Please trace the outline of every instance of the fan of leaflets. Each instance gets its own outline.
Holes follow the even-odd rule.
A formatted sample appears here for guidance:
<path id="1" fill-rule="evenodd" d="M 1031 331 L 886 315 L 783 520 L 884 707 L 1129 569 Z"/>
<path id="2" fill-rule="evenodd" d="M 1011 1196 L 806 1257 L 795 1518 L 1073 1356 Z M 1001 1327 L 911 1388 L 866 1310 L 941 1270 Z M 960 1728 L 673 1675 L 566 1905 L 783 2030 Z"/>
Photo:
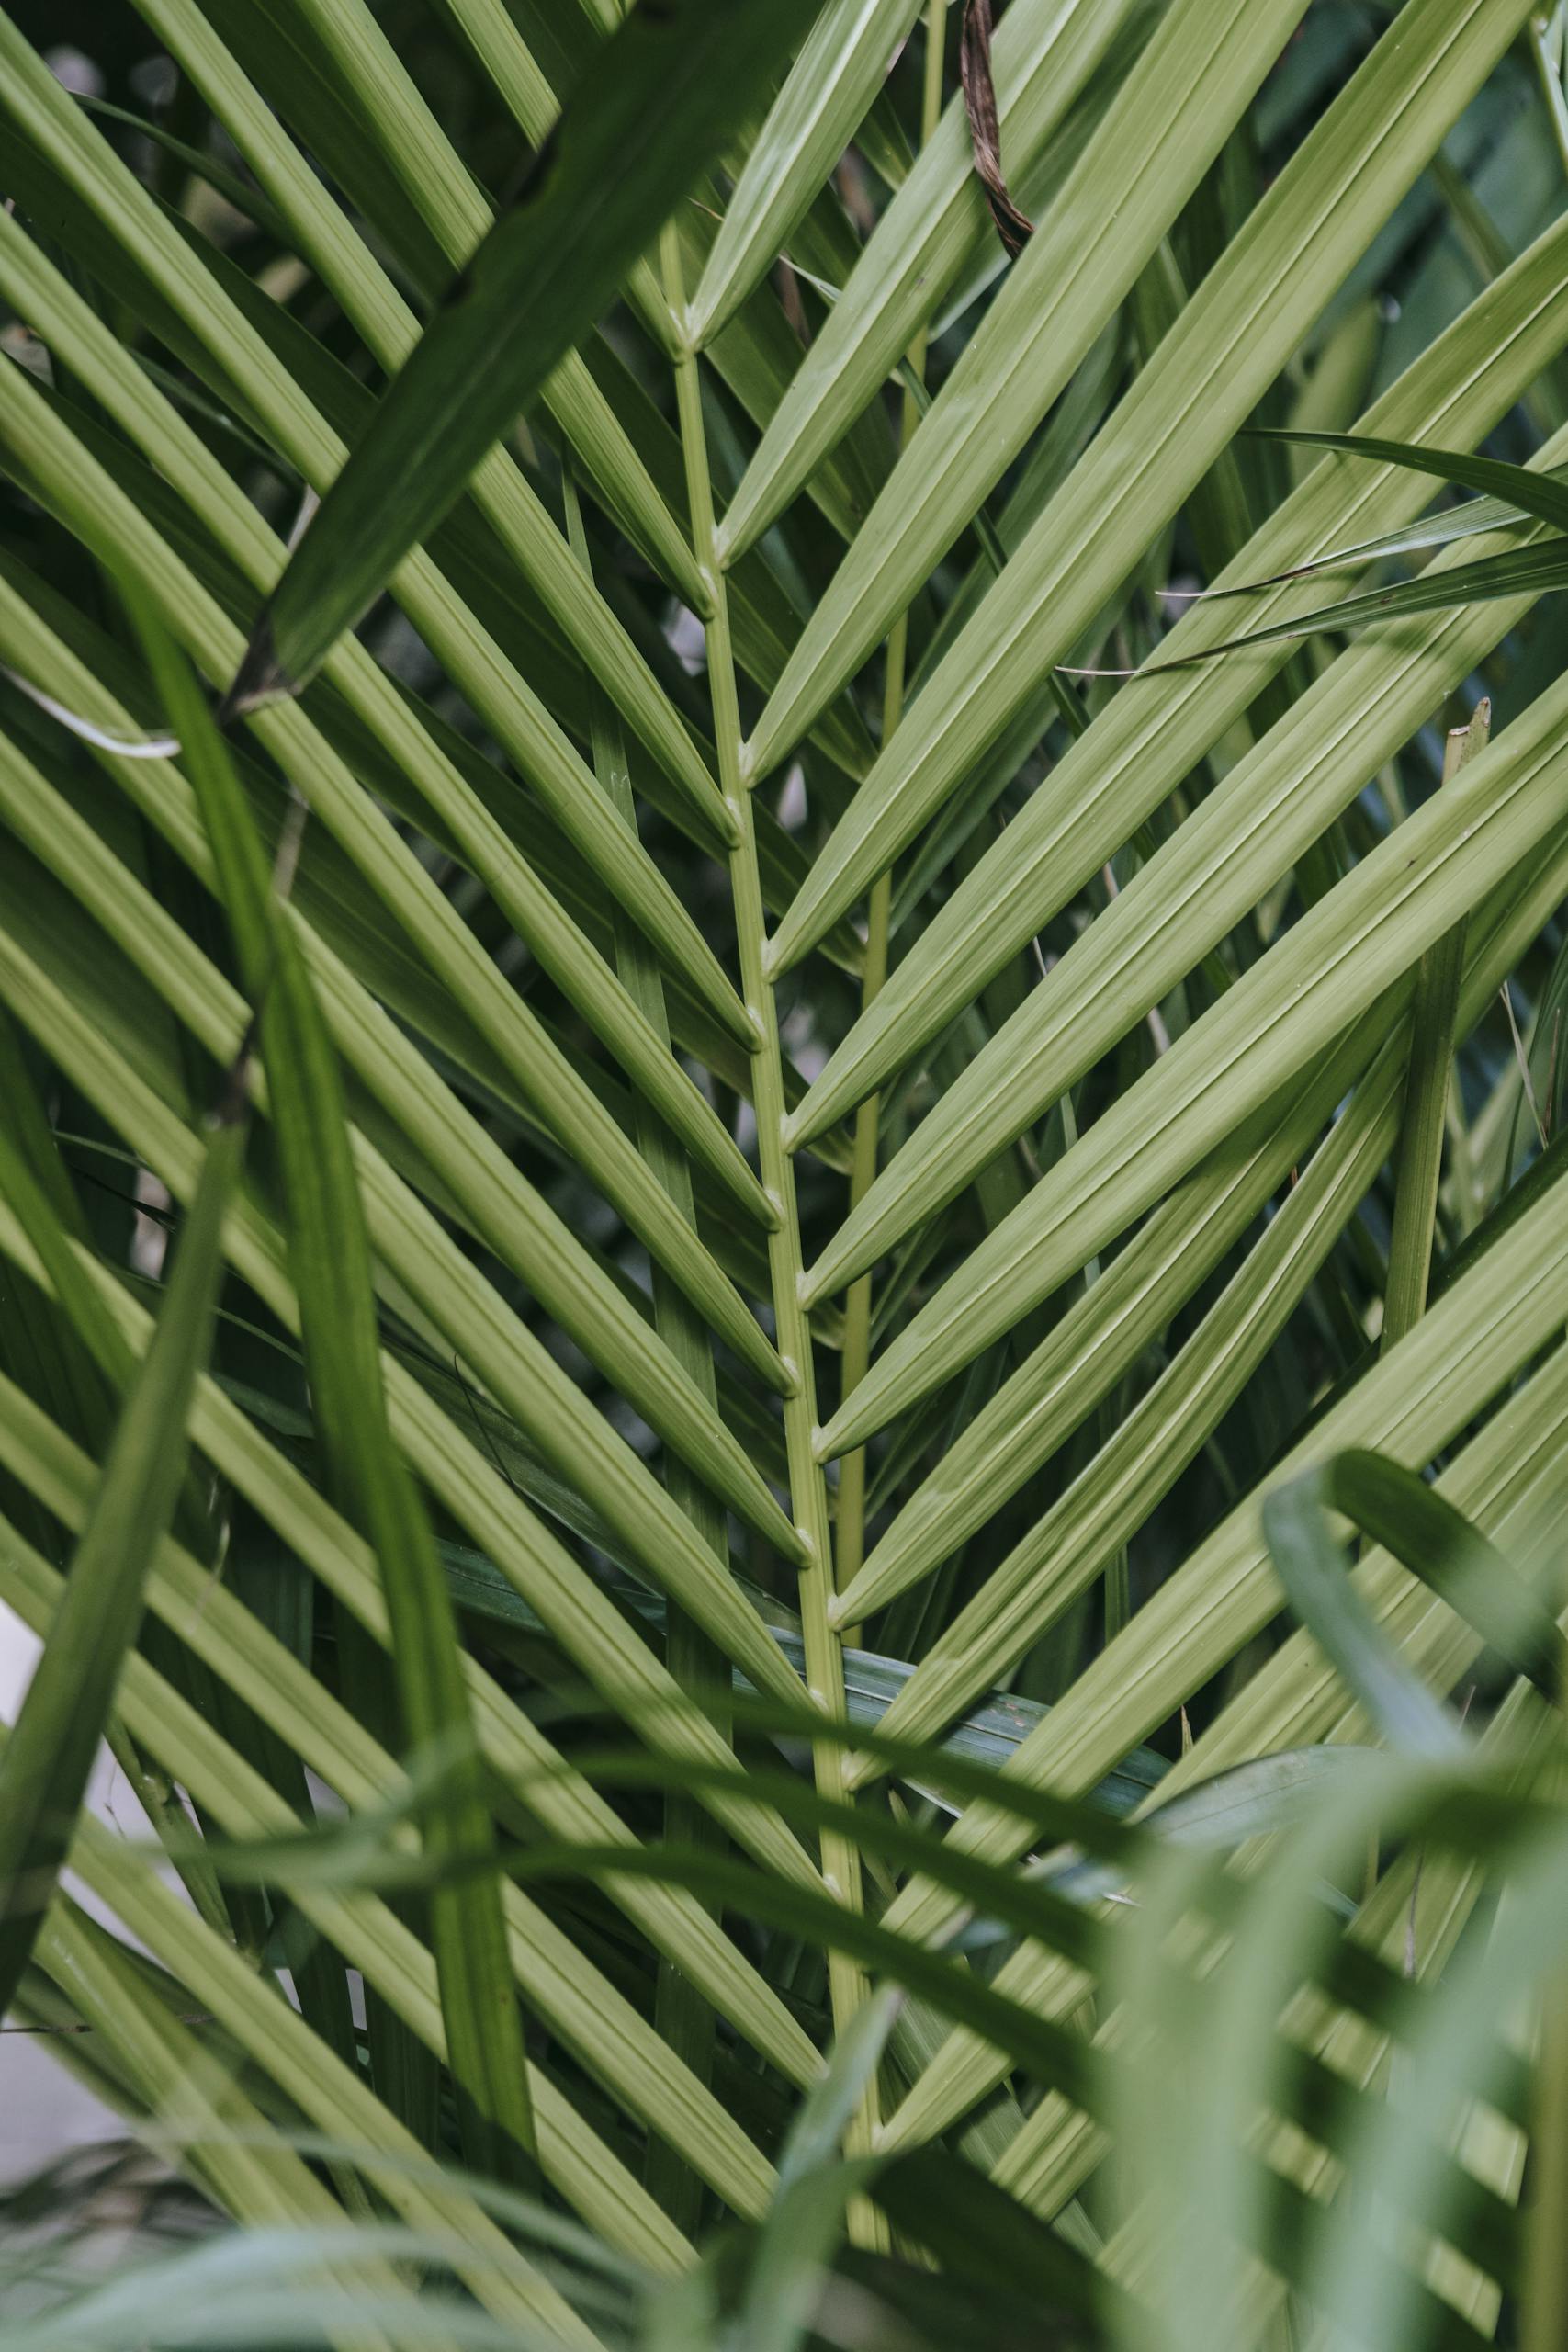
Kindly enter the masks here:
<path id="1" fill-rule="evenodd" d="M 0 1996 L 242 2231 L 80 2300 L 81 2341 L 204 2341 L 243 2296 L 257 2342 L 795 2343 L 979 2340 L 1159 2346 L 1480 2341 L 1517 2295 L 1544 2352 L 1565 2291 L 1516 2210 L 1531 2130 L 1546 2197 L 1567 2137 L 1551 2004 L 1532 2108 L 1529 2007 L 1561 1959 L 1551 1527 L 1568 1488 L 1562 1104 L 1567 1092 L 1568 688 L 1554 589 L 1568 583 L 1568 234 L 1562 12 L 1495 0 L 1070 0 L 969 1 L 107 0 L 70 55 L 48 10 L 0 14 L 0 1600 L 48 1642 L 0 1759 Z M 100 1734 L 164 1856 L 82 1810 Z M 1335 2188 L 1368 2166 L 1401 2226 Z"/>

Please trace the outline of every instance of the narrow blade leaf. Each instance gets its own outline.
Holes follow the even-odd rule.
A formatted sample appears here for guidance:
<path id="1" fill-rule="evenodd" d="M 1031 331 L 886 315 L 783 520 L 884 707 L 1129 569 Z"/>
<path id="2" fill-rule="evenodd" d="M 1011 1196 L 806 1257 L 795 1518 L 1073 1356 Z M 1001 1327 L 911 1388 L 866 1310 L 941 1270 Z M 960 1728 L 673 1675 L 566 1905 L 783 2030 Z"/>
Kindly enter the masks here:
<path id="1" fill-rule="evenodd" d="M 732 126 L 742 119 L 790 37 L 811 14 L 807 0 L 663 0 L 629 17 L 541 150 L 520 198 L 500 216 L 452 288 L 307 530 L 255 631 L 231 698 L 241 708 L 299 686 L 385 585 L 404 556 L 445 515 L 482 458 L 613 298 L 621 280 Z"/>
<path id="2" fill-rule="evenodd" d="M 144 640 L 202 810 L 248 993 L 261 1025 L 289 1217 L 289 1239 L 308 1374 L 330 1475 L 349 1516 L 366 1532 L 378 1560 L 391 1627 L 393 1663 L 405 1736 L 417 1758 L 439 1762 L 444 1777 L 423 1831 L 428 1852 L 478 1867 L 432 1892 L 430 1916 L 448 2050 L 466 2139 L 479 2168 L 525 2179 L 534 2134 L 523 2041 L 498 1883 L 484 1867 L 495 1850 L 484 1765 L 474 1736 L 452 1602 L 422 1498 L 389 1432 L 382 1382 L 368 1237 L 354 1165 L 337 1058 L 294 933 L 282 919 L 250 808 L 194 677 L 159 630 Z"/>

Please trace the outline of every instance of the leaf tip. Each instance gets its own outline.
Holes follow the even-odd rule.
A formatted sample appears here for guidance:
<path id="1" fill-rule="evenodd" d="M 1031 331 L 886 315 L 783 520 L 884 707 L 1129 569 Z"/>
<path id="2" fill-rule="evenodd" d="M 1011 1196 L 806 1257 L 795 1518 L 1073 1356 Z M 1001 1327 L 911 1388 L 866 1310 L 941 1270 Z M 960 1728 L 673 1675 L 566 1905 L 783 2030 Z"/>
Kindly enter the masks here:
<path id="1" fill-rule="evenodd" d="M 303 682 L 292 678 L 277 659 L 270 616 L 265 612 L 246 648 L 239 669 L 216 710 L 217 724 L 224 731 L 236 720 L 274 701 L 289 698 L 298 694 Z"/>

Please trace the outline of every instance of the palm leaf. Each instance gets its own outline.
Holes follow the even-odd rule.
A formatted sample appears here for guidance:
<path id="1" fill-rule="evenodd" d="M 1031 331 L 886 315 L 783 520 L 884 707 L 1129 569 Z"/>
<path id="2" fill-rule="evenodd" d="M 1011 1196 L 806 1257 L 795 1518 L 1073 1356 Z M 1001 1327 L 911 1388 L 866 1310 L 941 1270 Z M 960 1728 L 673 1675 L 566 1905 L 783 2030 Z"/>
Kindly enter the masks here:
<path id="1" fill-rule="evenodd" d="M 91 106 L 0 16 L 7 206 L 0 213 L 0 1062 L 15 1113 L 0 1152 L 0 1601 L 51 1644 L 0 1775 L 28 1770 L 96 1916 L 53 1887 L 15 1997 L 237 2234 L 114 2280 L 40 2285 L 57 2336 L 181 2313 L 220 2341 L 270 2247 L 279 2277 L 247 2316 L 280 2341 L 685 2345 L 852 2339 L 1274 2346 L 1324 2324 L 1389 2345 L 1484 2342 L 1511 2298 L 1544 2348 L 1564 2273 L 1547 2221 L 1568 2134 L 1554 2009 L 1558 1595 L 1545 1579 L 1568 1453 L 1560 1266 L 1567 804 L 1559 585 L 1568 238 L 1561 215 L 1562 23 L 1519 0 L 1425 0 L 1391 14 L 1276 0 L 1010 0 L 976 92 L 984 13 L 885 0 L 698 9 L 593 0 L 115 0 Z M 207 1219 L 205 1110 L 260 1016 L 253 1148 L 212 1238 L 210 1372 L 186 1349 L 158 1430 L 110 1434 L 187 1305 L 164 1232 Z M 82 1762 L 103 1727 L 191 1902 L 80 1809 Z M 103 1494 L 140 1497 L 87 1704 L 71 1710 Z M 987 198 L 999 181 L 1033 233 L 1010 254 Z M 532 2140 L 536 2197 L 502 2183 Z M 156 47 L 175 96 L 129 68 Z"/>

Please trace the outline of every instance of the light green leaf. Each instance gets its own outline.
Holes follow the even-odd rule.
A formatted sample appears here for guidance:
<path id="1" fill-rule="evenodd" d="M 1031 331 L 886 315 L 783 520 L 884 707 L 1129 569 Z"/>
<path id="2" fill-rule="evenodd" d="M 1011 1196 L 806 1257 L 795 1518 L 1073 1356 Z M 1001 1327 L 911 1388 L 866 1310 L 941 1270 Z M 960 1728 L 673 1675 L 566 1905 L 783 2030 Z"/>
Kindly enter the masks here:
<path id="1" fill-rule="evenodd" d="M 1192 605 L 1165 643 L 1167 666 L 1108 705 L 941 910 L 833 1056 L 792 1121 L 792 1136 L 802 1143 L 825 1131 L 917 1052 L 1104 862 L 1245 711 L 1288 660 L 1285 633 L 1242 662 L 1177 668 L 1176 657 L 1203 650 L 1232 633 L 1229 620 L 1209 598 Z M 1568 331 L 1568 225 L 1559 224 L 1474 304 L 1368 413 L 1367 424 L 1406 435 L 1482 436 L 1506 412 Z M 1357 469 L 1320 466 L 1229 565 L 1223 582 L 1249 582 L 1266 571 L 1288 574 L 1323 543 L 1334 545 L 1366 521 L 1413 510 L 1420 494 L 1410 473 L 1395 469 L 1363 483 Z M 1375 681 L 1357 689 L 1358 725 L 1375 724 L 1407 653 L 1402 641 L 1384 650 Z M 1308 609 L 1313 596 L 1287 577 L 1271 593 L 1267 618 Z M 1311 759 L 1321 757 L 1324 727 L 1316 726 Z"/>
<path id="2" fill-rule="evenodd" d="M 1302 13 L 1300 0 L 1174 0 L 1049 213 L 1041 220 L 916 434 L 815 613 L 749 742 L 751 771 L 764 776 L 787 753 L 822 704 L 862 665 L 1063 390 L 1227 135 Z M 816 879 L 779 932 L 776 951 L 781 970 L 805 947 L 820 885 Z"/>
<path id="3" fill-rule="evenodd" d="M 1389 1745 L 1401 1753 L 1445 1761 L 1467 1753 L 1466 1736 L 1379 1631 L 1348 1578 L 1348 1556 L 1331 1527 L 1328 1508 L 1339 1488 L 1331 1464 L 1311 1468 L 1264 1496 L 1262 1522 L 1270 1555 L 1290 1602 Z"/>
<path id="4" fill-rule="evenodd" d="M 1472 454 L 1356 434 L 1276 428 L 1268 433 L 1270 439 L 1396 464 L 1499 500 L 1562 531 L 1568 530 L 1568 491 L 1557 483 L 1550 470 L 1514 466 Z"/>
<path id="5" fill-rule="evenodd" d="M 1288 1505 L 1280 1489 L 1264 1500 L 1265 1530 L 1273 1549 L 1282 1526 L 1292 1543 L 1309 1542 L 1320 1560 L 1327 1513 L 1340 1512 L 1449 1603 L 1511 1667 L 1553 1698 L 1562 1687 L 1565 1640 L 1544 1597 L 1517 1572 L 1506 1555 L 1443 1496 L 1394 1459 L 1354 1447 L 1319 1464 L 1292 1483 Z"/>
<path id="6" fill-rule="evenodd" d="M 1266 642 L 1302 638 L 1326 631 L 1346 631 L 1420 614 L 1522 596 L 1532 599 L 1568 586 L 1568 549 L 1561 539 L 1551 538 L 1527 548 L 1506 549 L 1466 565 L 1435 566 L 1415 578 L 1353 594 L 1307 610 L 1288 620 L 1224 639 L 1187 659 L 1201 662 Z M 1150 673 L 1173 665 L 1162 661 L 1150 664 Z"/>

